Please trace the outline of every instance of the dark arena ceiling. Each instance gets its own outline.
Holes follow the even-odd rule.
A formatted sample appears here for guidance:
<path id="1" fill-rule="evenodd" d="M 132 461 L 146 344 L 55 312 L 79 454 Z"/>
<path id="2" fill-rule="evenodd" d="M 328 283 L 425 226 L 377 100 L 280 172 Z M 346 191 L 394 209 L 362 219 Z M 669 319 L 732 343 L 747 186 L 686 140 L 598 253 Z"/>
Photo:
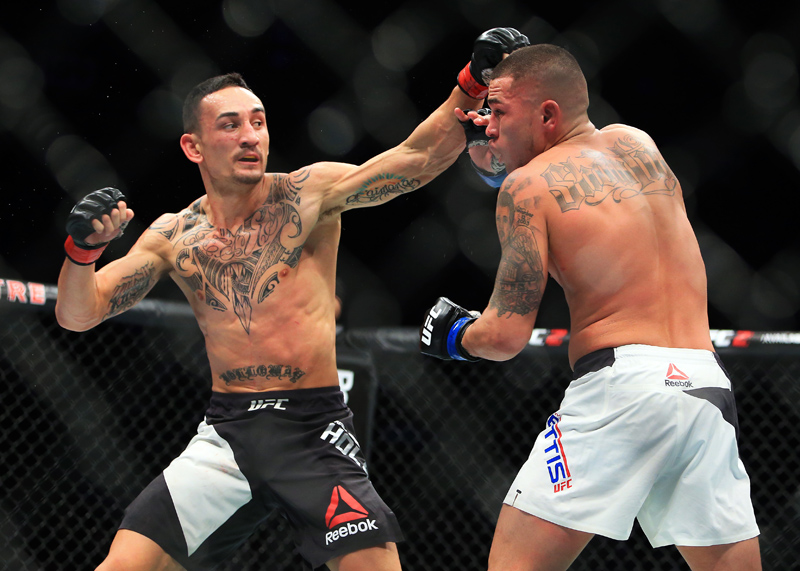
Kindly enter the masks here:
<path id="1" fill-rule="evenodd" d="M 707 266 L 711 328 L 798 330 L 800 314 L 800 245 L 797 222 L 800 185 L 800 104 L 797 63 L 800 56 L 800 3 L 766 0 L 755 5 L 711 0 L 680 0 L 540 3 L 505 0 L 471 0 L 350 3 L 327 0 L 226 0 L 222 2 L 157 2 L 153 0 L 58 0 L 0 7 L 0 141 L 2 148 L 0 228 L 0 278 L 55 283 L 63 259 L 64 221 L 75 200 L 97 187 L 118 186 L 137 214 L 125 236 L 109 247 L 104 262 L 124 254 L 141 231 L 161 213 L 179 211 L 204 192 L 196 166 L 186 160 L 179 147 L 181 100 L 194 84 L 220 72 L 239 71 L 266 104 L 271 140 L 269 171 L 286 172 L 317 161 L 360 163 L 403 140 L 448 94 L 479 33 L 494 26 L 514 26 L 535 42 L 554 43 L 568 48 L 583 66 L 590 86 L 590 117 L 598 127 L 621 121 L 646 130 L 654 139 L 683 185 L 688 213 L 696 231 Z M 494 220 L 494 193 L 474 176 L 464 156 L 430 185 L 381 207 L 344 213 L 338 278 L 348 326 L 415 326 L 438 296 L 446 296 L 467 307 L 482 309 L 488 301 L 500 252 Z M 551 280 L 540 312 L 539 327 L 569 327 L 562 291 Z M 175 284 L 163 283 L 150 295 L 180 299 Z"/>

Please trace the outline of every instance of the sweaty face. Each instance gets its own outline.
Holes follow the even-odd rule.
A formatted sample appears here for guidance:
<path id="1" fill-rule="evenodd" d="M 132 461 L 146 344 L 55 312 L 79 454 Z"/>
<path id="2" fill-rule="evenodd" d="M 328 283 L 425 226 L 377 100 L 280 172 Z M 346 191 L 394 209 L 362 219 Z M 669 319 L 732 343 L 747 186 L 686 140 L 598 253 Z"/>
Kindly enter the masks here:
<path id="1" fill-rule="evenodd" d="M 487 102 L 492 111 L 486 133 L 491 139 L 489 145 L 494 155 L 505 164 L 509 173 L 526 164 L 538 154 L 535 148 L 535 109 L 532 97 L 522 85 L 515 85 L 512 78 L 506 76 L 490 82 Z"/>
<path id="2" fill-rule="evenodd" d="M 247 185 L 255 184 L 261 181 L 265 172 L 269 146 L 269 137 L 263 104 L 251 91 L 238 87 L 229 87 L 210 94 L 203 99 L 200 106 L 200 119 L 199 148 L 203 158 L 204 168 L 213 180 L 228 180 Z"/>

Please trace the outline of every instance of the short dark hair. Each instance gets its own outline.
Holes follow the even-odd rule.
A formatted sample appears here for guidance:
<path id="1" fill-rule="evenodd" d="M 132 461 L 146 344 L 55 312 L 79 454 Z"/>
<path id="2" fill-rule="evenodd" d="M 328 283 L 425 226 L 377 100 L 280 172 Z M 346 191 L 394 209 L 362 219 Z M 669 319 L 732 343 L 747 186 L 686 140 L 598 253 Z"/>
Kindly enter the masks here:
<path id="1" fill-rule="evenodd" d="M 240 74 L 235 72 L 225 74 L 213 77 L 203 81 L 194 87 L 185 98 L 182 113 L 184 133 L 192 133 L 199 130 L 199 118 L 198 111 L 201 100 L 208 95 L 215 92 L 228 87 L 240 87 L 252 91 Z"/>
<path id="2" fill-rule="evenodd" d="M 506 58 L 501 61 L 492 71 L 492 79 L 499 78 L 505 76 L 511 76 L 514 80 L 540 76 L 546 72 L 563 74 L 573 76 L 583 76 L 582 71 L 575 57 L 567 50 L 558 46 L 550 44 L 535 44 L 516 50 Z"/>
<path id="3" fill-rule="evenodd" d="M 533 44 L 516 50 L 503 60 L 493 69 L 491 79 L 511 77 L 514 82 L 518 81 L 533 80 L 539 84 L 542 96 L 558 100 L 561 104 L 570 103 L 576 111 L 585 111 L 589 104 L 586 79 L 576 58 L 564 48 L 550 44 Z"/>

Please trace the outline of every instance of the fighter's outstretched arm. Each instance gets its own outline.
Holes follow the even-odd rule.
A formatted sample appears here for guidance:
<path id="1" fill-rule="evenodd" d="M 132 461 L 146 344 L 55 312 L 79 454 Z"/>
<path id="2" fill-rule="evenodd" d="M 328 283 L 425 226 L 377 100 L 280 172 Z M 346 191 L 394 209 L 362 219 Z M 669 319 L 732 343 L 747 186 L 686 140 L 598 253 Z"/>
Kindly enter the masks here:
<path id="1" fill-rule="evenodd" d="M 333 184 L 329 185 L 323 200 L 322 211 L 339 210 L 376 205 L 425 185 L 451 165 L 465 148 L 466 138 L 462 127 L 454 113 L 454 109 L 471 110 L 480 108 L 487 91 L 486 84 L 491 69 L 507 54 L 529 43 L 527 37 L 512 28 L 494 28 L 483 33 L 476 39 L 471 60 L 458 76 L 458 85 L 450 94 L 447 100 L 413 131 L 404 142 L 358 166 L 332 165 L 318 165 L 321 169 L 328 168 L 328 174 L 335 177 Z"/>

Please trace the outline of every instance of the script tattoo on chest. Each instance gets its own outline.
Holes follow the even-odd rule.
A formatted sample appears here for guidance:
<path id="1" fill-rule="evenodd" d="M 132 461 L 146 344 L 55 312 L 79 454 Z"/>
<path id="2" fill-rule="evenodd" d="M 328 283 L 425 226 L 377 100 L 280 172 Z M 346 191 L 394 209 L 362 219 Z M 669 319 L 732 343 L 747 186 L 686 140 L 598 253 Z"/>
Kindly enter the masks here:
<path id="1" fill-rule="evenodd" d="M 233 311 L 246 333 L 250 333 L 253 306 L 264 301 L 275 289 L 279 283 L 279 266 L 284 264 L 292 268 L 298 265 L 303 246 L 295 241 L 303 231 L 301 217 L 296 207 L 300 202 L 299 192 L 308 175 L 308 169 L 289 175 L 273 175 L 271 191 L 267 200 L 248 217 L 241 226 L 233 230 L 211 226 L 198 200 L 186 211 L 164 224 L 155 223 L 150 227 L 167 238 L 177 253 L 174 263 L 177 273 L 205 302 L 211 309 L 222 312 Z"/>
<path id="2" fill-rule="evenodd" d="M 605 151 L 584 151 L 578 156 L 568 157 L 566 161 L 550 164 L 541 175 L 546 181 L 562 212 L 579 209 L 583 203 L 591 206 L 598 205 L 610 196 L 615 202 L 641 195 L 660 194 L 673 195 L 677 186 L 677 179 L 656 149 L 630 136 L 618 138 L 613 146 Z"/>

